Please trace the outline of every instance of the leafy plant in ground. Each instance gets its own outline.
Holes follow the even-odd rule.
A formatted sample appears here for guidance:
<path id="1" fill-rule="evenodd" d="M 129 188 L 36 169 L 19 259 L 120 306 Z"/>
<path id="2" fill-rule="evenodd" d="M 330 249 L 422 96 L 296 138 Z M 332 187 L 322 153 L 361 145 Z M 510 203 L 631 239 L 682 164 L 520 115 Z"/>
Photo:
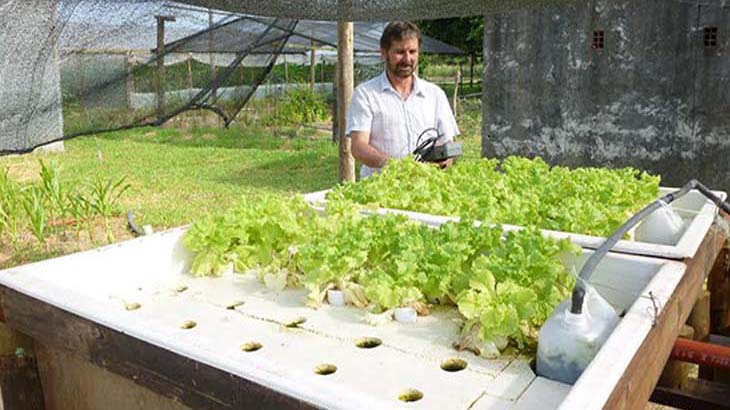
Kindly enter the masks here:
<path id="1" fill-rule="evenodd" d="M 74 224 L 76 231 L 77 238 L 80 239 L 82 229 L 86 229 L 90 240 L 94 242 L 93 228 L 91 224 L 95 211 L 90 201 L 83 195 L 73 192 L 67 193 L 68 212 L 74 219 Z"/>
<path id="2" fill-rule="evenodd" d="M 382 173 L 356 183 L 341 185 L 328 194 L 328 200 L 346 199 L 359 203 L 443 215 L 459 216 L 496 223 L 512 224 L 594 235 L 607 236 L 634 213 L 658 196 L 659 178 L 631 168 L 616 169 L 551 167 L 539 158 L 533 160 L 517 157 L 509 157 L 500 162 L 494 159 L 467 160 L 458 162 L 444 172 L 429 164 L 418 163 L 410 158 L 390 162 Z M 402 189 L 402 181 L 409 181 L 409 190 Z"/>
<path id="3" fill-rule="evenodd" d="M 91 207 L 103 218 L 106 238 L 107 242 L 111 243 L 114 239 L 109 222 L 109 218 L 119 213 L 119 207 L 118 202 L 121 195 L 130 188 L 130 184 L 125 184 L 126 177 L 122 177 L 117 180 L 111 179 L 105 180 L 98 176 L 91 185 L 90 197 L 88 200 Z"/>
<path id="4" fill-rule="evenodd" d="M 262 119 L 262 125 L 296 125 L 309 124 L 326 119 L 329 114 L 329 108 L 323 95 L 313 91 L 306 87 L 295 87 L 286 91 L 284 95 L 278 98 L 274 107 L 274 111 Z"/>
<path id="5" fill-rule="evenodd" d="M 28 218 L 31 231 L 36 239 L 44 245 L 46 242 L 46 230 L 48 218 L 46 212 L 46 208 L 44 202 L 44 195 L 42 189 L 37 186 L 31 186 L 24 190 L 22 204 Z"/>
<path id="6" fill-rule="evenodd" d="M 7 169 L 0 170 L 0 234 L 7 233 L 13 246 L 17 247 L 19 239 L 20 221 L 19 222 L 20 213 L 22 209 L 20 187 L 14 181 L 10 180 Z"/>
<path id="7" fill-rule="evenodd" d="M 89 238 L 93 241 L 93 222 L 96 215 L 101 216 L 104 220 L 107 241 L 113 241 L 109 218 L 119 212 L 119 198 L 129 187 L 123 176 L 118 180 L 97 178 L 91 184 L 82 184 L 79 190 L 62 183 L 58 166 L 54 163 L 47 163 L 40 159 L 40 182 L 23 186 L 11 180 L 6 169 L 0 171 L 0 234 L 9 237 L 11 243 L 17 248 L 20 242 L 21 231 L 28 229 L 40 243 L 46 245 L 50 234 L 64 230 L 66 225 L 75 224 L 77 237 L 80 237 L 81 230 L 85 228 L 89 234 Z M 62 218 L 73 217 L 71 222 Z"/>
<path id="8" fill-rule="evenodd" d="M 356 206 L 345 201 L 329 204 L 326 217 L 318 215 L 300 199 L 264 195 L 247 201 L 220 215 L 211 216 L 195 223 L 184 237 L 184 245 L 195 254 L 191 272 L 197 275 L 219 275 L 234 264 L 236 272 L 257 271 L 260 279 L 270 288 L 280 290 L 287 286 L 304 286 L 309 292 L 308 304 L 315 306 L 321 304 L 329 288 L 344 290 L 347 302 L 375 313 L 410 305 L 425 314 L 427 304 L 456 305 L 465 318 L 459 347 L 494 356 L 510 341 L 520 348 L 533 342 L 538 328 L 556 305 L 567 296 L 572 282 L 559 257 L 562 252 L 577 251 L 569 242 L 544 238 L 536 228 L 510 233 L 503 240 L 501 227 L 476 226 L 469 220 L 445 224 L 435 229 L 397 215 L 366 217 L 356 212 Z"/>
<path id="9" fill-rule="evenodd" d="M 49 218 L 54 220 L 54 217 L 63 218 L 67 215 L 67 210 L 68 204 L 65 189 L 60 181 L 58 166 L 53 162 L 46 164 L 43 160 L 39 160 L 40 166 L 41 187 L 43 195 L 47 203 L 51 205 L 49 212 Z"/>

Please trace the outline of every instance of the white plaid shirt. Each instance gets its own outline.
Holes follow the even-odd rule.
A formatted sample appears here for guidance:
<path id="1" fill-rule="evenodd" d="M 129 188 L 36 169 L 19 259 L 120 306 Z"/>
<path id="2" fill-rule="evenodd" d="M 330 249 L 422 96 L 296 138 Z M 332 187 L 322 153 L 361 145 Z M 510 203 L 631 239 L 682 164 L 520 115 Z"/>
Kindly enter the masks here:
<path id="1" fill-rule="evenodd" d="M 456 121 L 444 91 L 436 85 L 421 79 L 414 75 L 413 90 L 406 100 L 402 100 L 401 96 L 392 86 L 384 71 L 381 75 L 359 85 L 354 91 L 351 104 L 348 113 L 346 135 L 350 135 L 352 131 L 370 131 L 370 145 L 392 158 L 401 158 L 411 154 L 416 147 L 419 135 L 429 128 L 436 128 L 443 137 L 442 141 L 452 140 L 459 132 Z M 365 178 L 380 170 L 363 165 L 360 172 L 361 178 Z M 423 138 L 436 135 L 432 131 L 425 134 Z"/>

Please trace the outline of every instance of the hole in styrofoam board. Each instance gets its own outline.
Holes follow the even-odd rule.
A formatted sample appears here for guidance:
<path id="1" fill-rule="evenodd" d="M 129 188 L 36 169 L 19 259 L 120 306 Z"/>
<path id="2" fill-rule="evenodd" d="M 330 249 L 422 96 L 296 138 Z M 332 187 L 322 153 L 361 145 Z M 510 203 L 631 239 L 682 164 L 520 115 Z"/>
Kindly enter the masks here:
<path id="1" fill-rule="evenodd" d="M 242 306 L 246 302 L 240 301 L 234 301 L 226 306 L 226 309 L 229 310 L 234 310 L 238 307 Z"/>
<path id="2" fill-rule="evenodd" d="M 246 352 L 254 352 L 261 349 L 263 347 L 261 343 L 255 342 L 246 342 L 248 343 L 244 343 L 241 347 L 241 351 L 242 350 Z"/>
<path id="3" fill-rule="evenodd" d="M 442 369 L 448 372 L 455 372 L 463 370 L 467 368 L 467 363 L 465 360 L 457 358 L 449 358 L 441 363 L 441 369 Z"/>
<path id="4" fill-rule="evenodd" d="M 191 329 L 197 326 L 197 324 L 196 322 L 191 320 L 188 320 L 184 322 L 183 323 L 180 327 L 183 329 Z"/>
<path id="5" fill-rule="evenodd" d="M 329 375 L 334 373 L 337 371 L 337 367 L 335 365 L 331 364 L 319 364 L 314 368 L 314 372 L 319 375 Z"/>
<path id="6" fill-rule="evenodd" d="M 405 402 L 414 402 L 422 399 L 424 394 L 420 391 L 415 389 L 407 389 L 399 394 L 398 399 Z"/>
<path id="7" fill-rule="evenodd" d="M 305 323 L 307 319 L 304 317 L 298 317 L 294 319 L 284 323 L 284 327 L 289 328 L 298 328 L 301 324 Z"/>
<path id="8" fill-rule="evenodd" d="M 141 306 L 141 304 L 140 303 L 132 302 L 134 303 L 129 303 L 125 304 L 125 308 L 127 311 L 131 311 L 139 309 Z"/>
<path id="9" fill-rule="evenodd" d="M 377 338 L 371 337 L 364 337 L 356 340 L 356 345 L 358 348 L 369 349 L 377 347 L 381 345 L 382 344 L 382 340 Z"/>

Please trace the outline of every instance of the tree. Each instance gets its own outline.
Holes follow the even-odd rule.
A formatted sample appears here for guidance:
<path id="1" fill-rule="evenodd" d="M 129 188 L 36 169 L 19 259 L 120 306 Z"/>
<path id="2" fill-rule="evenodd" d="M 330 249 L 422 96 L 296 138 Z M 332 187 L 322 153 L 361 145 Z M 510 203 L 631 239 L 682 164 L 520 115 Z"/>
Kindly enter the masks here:
<path id="1" fill-rule="evenodd" d="M 482 44 L 484 25 L 484 21 L 483 16 L 471 16 L 473 17 L 426 20 L 419 22 L 419 26 L 424 34 L 460 48 L 470 55 L 481 56 L 482 52 Z"/>

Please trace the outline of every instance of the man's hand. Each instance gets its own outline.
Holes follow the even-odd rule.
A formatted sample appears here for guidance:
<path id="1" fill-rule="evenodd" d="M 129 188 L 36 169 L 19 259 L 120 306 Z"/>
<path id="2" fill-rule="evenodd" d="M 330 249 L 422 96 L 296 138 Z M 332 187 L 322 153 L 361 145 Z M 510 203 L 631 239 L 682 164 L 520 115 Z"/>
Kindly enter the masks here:
<path id="1" fill-rule="evenodd" d="M 454 161 L 454 158 L 448 158 L 447 160 L 441 161 L 437 163 L 441 169 L 444 169 L 452 165 Z"/>

